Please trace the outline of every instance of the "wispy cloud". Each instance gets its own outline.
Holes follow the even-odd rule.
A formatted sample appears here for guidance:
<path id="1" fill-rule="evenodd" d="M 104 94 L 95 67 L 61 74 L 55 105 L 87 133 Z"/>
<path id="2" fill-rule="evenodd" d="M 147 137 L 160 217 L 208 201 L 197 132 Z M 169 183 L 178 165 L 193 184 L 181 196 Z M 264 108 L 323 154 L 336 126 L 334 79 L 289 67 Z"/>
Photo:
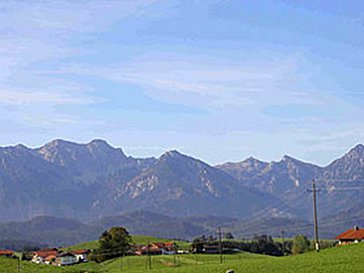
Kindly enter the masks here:
<path id="1" fill-rule="evenodd" d="M 87 95 L 87 88 L 82 95 L 60 91 L 61 87 L 56 88 L 48 83 L 55 81 L 43 73 L 42 78 L 38 75 L 47 62 L 55 64 L 63 59 L 83 55 L 87 51 L 81 45 L 81 41 L 88 38 L 80 35 L 81 32 L 90 35 L 109 29 L 114 23 L 128 17 L 142 15 L 149 6 L 156 1 L 150 0 L 115 1 L 111 0 L 99 1 L 56 1 L 52 0 L 40 1 L 0 1 L 0 84 L 0 103 L 17 104 L 47 102 L 54 104 L 82 104 L 93 103 L 100 101 Z M 72 84 L 68 81 L 68 85 Z"/>
<path id="2" fill-rule="evenodd" d="M 194 59 L 188 56 L 175 56 L 154 54 L 160 57 L 147 57 L 125 64 L 115 65 L 108 67 L 100 67 L 80 65 L 59 68 L 56 73 L 78 75 L 88 75 L 116 82 L 133 84 L 143 88 L 148 95 L 159 100 L 175 103 L 190 105 L 203 108 L 218 109 L 229 107 L 236 107 L 248 105 L 259 105 L 263 107 L 270 105 L 295 104 L 322 104 L 321 96 L 314 90 L 301 90 L 299 84 L 289 85 L 297 79 L 297 64 L 295 59 L 288 57 L 279 61 L 267 60 L 263 62 L 237 63 L 227 59 L 221 59 L 217 60 L 196 55 Z"/>
<path id="3" fill-rule="evenodd" d="M 325 19 L 319 14 L 295 12 L 273 1 L 256 4 L 253 0 L 241 10 L 239 1 L 202 1 L 120 0 L 59 1 L 53 0 L 32 0 L 26 1 L 10 0 L 0 2 L 0 126 L 6 128 L 0 136 L 1 143 L 31 139 L 34 144 L 55 137 L 65 137 L 78 140 L 107 136 L 119 144 L 147 150 L 151 147 L 183 147 L 191 153 L 209 154 L 213 161 L 228 159 L 232 155 L 238 160 L 248 153 L 259 151 L 267 157 L 276 158 L 283 150 L 300 155 L 317 152 L 317 158 L 323 158 L 317 151 L 332 147 L 342 147 L 363 138 L 363 125 L 356 122 L 364 114 L 361 103 L 362 50 L 359 36 L 360 29 L 331 16 Z M 311 20 L 293 20 L 294 16 Z M 343 44 L 356 45 L 343 48 Z"/>

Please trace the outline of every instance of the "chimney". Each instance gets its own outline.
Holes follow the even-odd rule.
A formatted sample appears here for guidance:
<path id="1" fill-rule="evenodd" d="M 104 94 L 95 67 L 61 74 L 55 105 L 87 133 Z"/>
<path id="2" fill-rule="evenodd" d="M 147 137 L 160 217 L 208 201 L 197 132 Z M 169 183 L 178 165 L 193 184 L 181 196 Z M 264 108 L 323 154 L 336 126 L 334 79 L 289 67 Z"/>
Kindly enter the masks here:
<path id="1" fill-rule="evenodd" d="M 354 228 L 355 231 L 358 231 L 359 230 L 359 226 L 355 225 Z"/>

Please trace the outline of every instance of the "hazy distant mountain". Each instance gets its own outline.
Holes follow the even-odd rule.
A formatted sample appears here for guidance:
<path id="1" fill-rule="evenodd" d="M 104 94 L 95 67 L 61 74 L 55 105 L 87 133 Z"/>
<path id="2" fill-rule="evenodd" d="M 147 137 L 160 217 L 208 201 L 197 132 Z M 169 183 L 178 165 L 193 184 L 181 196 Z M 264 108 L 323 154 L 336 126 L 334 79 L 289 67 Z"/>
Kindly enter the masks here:
<path id="1" fill-rule="evenodd" d="M 29 149 L 23 146 L 0 148 L 0 221 L 23 220 L 39 215 L 53 215 L 59 217 L 73 218 L 85 220 L 92 220 L 108 215 L 116 215 L 122 212 L 147 209 L 165 213 L 171 215 L 178 216 L 214 214 L 240 216 L 249 214 L 268 205 L 274 198 L 259 191 L 242 186 L 233 178 L 229 175 L 200 161 L 173 151 L 167 152 L 159 158 L 137 159 L 125 155 L 121 149 L 115 149 L 102 140 L 95 140 L 87 144 L 78 144 L 61 140 L 55 140 L 38 149 Z"/>
<path id="2" fill-rule="evenodd" d="M 60 140 L 56 140 L 38 149 L 29 149 L 21 145 L 13 147 L 0 148 L 0 221 L 17 220 L 23 220 L 39 215 L 49 215 L 85 219 L 98 218 L 102 213 L 109 214 L 108 200 L 119 184 L 129 180 L 157 162 L 155 158 L 143 159 L 137 159 L 125 156 L 121 149 L 114 149 L 105 142 L 100 140 L 95 140 L 88 144 L 77 144 Z"/>
<path id="3" fill-rule="evenodd" d="M 318 196 L 320 218 L 364 204 L 364 190 L 342 190 L 346 187 L 356 188 L 364 186 L 364 145 L 358 145 L 341 158 L 324 168 L 300 161 L 285 155 L 281 161 L 267 163 L 251 158 L 238 163 L 228 163 L 213 167 L 201 161 L 174 151 L 167 152 L 159 158 L 136 159 L 125 155 L 121 149 L 114 148 L 102 140 L 95 140 L 87 144 L 78 144 L 61 140 L 55 140 L 37 149 L 30 149 L 22 145 L 0 148 L 0 221 L 26 220 L 39 215 L 52 215 L 57 217 L 93 221 L 109 215 L 119 215 L 126 212 L 138 210 L 148 210 L 172 216 L 184 217 L 213 215 L 239 219 L 245 217 L 265 219 L 270 217 L 297 218 L 308 220 L 312 219 L 311 196 L 306 190 L 311 187 L 312 179 L 318 179 L 318 187 L 322 190 Z"/>
<path id="4" fill-rule="evenodd" d="M 364 145 L 359 144 L 342 157 L 336 160 L 324 169 L 323 176 L 328 179 L 332 178 L 337 179 L 342 179 L 344 183 L 346 179 L 347 180 L 364 180 Z"/>
<path id="5" fill-rule="evenodd" d="M 97 237 L 100 232 L 97 228 L 91 227 L 77 220 L 67 219 L 63 219 L 55 217 L 45 216 L 36 217 L 28 221 L 18 222 L 0 223 L 0 248 L 5 246 L 1 246 L 1 242 L 5 242 L 9 244 L 12 242 L 17 242 L 18 249 L 29 246 L 45 245 L 58 247 L 61 246 L 73 244 L 79 242 L 93 240 Z"/>
<path id="6" fill-rule="evenodd" d="M 262 208 L 272 202 L 274 198 L 259 191 L 242 186 L 233 178 L 220 170 L 212 167 L 203 162 L 187 156 L 183 155 L 176 151 L 170 151 L 162 155 L 154 166 L 142 172 L 131 180 L 117 188 L 116 192 L 113 198 L 120 207 L 129 210 L 135 208 L 152 210 L 172 215 L 186 216 L 193 215 L 218 215 L 243 216 Z"/>
<path id="7" fill-rule="evenodd" d="M 237 219 L 221 216 L 187 217 L 173 217 L 146 211 L 134 211 L 115 216 L 108 216 L 87 224 L 74 219 L 66 219 L 48 216 L 36 217 L 28 221 L 18 222 L 0 223 L 0 248 L 8 248 L 21 250 L 25 247 L 49 246 L 54 247 L 68 246 L 83 242 L 97 240 L 102 232 L 114 226 L 124 226 L 133 235 L 148 235 L 162 238 L 190 240 L 201 235 L 216 236 L 217 228 L 221 225 L 223 233 L 230 232 L 238 239 L 250 239 L 257 235 L 267 234 L 276 237 L 280 237 L 283 230 L 286 238 L 301 234 L 313 237 L 313 226 L 310 221 L 289 217 L 270 217 L 264 218 L 260 217 L 254 218 Z M 364 211 L 362 207 L 357 207 L 320 220 L 320 238 L 332 239 L 343 231 L 356 225 L 364 226 Z"/>
<path id="8" fill-rule="evenodd" d="M 117 216 L 111 216 L 100 219 L 90 224 L 91 226 L 96 227 L 100 230 L 106 230 L 114 226 L 125 226 L 132 234 L 147 235 L 162 238 L 169 238 L 190 239 L 201 234 L 208 233 L 207 229 L 199 225 L 197 221 L 193 222 L 183 218 L 172 217 L 147 211 L 133 211 L 135 212 L 130 212 Z"/>
<path id="9" fill-rule="evenodd" d="M 357 145 L 344 156 L 326 167 L 319 167 L 309 163 L 305 163 L 285 155 L 281 161 L 268 163 L 251 158 L 238 163 L 228 163 L 217 166 L 216 167 L 226 172 L 238 180 L 242 185 L 259 189 L 261 191 L 269 193 L 280 199 L 283 204 L 288 204 L 295 210 L 296 214 L 307 219 L 311 219 L 311 212 L 312 200 L 311 195 L 307 193 L 307 189 L 311 188 L 312 180 L 316 178 L 318 187 L 322 191 L 318 194 L 319 204 L 319 211 L 322 216 L 333 214 L 353 206 L 364 205 L 364 190 L 355 190 L 355 187 L 364 187 L 364 145 Z"/>
<path id="10" fill-rule="evenodd" d="M 117 216 L 113 216 L 102 218 L 92 223 L 86 224 L 74 219 L 68 219 L 46 216 L 36 217 L 28 221 L 18 222 L 0 223 L 0 249 L 11 245 L 20 250 L 24 247 L 33 246 L 43 246 L 45 245 L 53 247 L 67 246 L 89 241 L 97 240 L 103 231 L 115 226 L 124 226 L 131 234 L 138 235 L 146 235 L 164 238 L 175 238 L 188 239 L 208 233 L 208 230 L 196 224 L 180 218 L 171 217 L 155 213 L 142 211 L 131 212 Z"/>

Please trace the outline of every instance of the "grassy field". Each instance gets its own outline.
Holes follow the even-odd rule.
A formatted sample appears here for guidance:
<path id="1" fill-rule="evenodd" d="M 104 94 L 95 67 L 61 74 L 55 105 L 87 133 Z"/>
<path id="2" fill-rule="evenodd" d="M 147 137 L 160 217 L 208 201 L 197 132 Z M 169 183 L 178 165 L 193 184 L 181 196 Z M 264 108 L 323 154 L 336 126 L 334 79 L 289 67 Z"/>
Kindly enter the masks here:
<path id="1" fill-rule="evenodd" d="M 301 255 L 285 257 L 271 257 L 246 253 L 224 256 L 225 261 L 221 266 L 218 255 L 179 255 L 176 261 L 174 256 L 156 256 L 152 257 L 152 269 L 150 272 L 175 273 L 185 273 L 189 272 L 204 273 L 213 273 L 224 272 L 228 269 L 233 269 L 239 273 L 276 273 L 280 272 L 303 273 L 313 272 L 317 273 L 342 272 L 349 273 L 364 272 L 364 261 L 363 257 L 364 249 L 364 244 L 336 247 L 324 250 L 319 253 L 312 252 Z M 35 265 L 25 262 L 21 263 L 24 273 L 78 273 L 84 271 L 100 273 L 112 273 L 127 272 L 132 273 L 147 272 L 147 257 L 127 257 L 122 260 L 117 259 L 98 264 L 91 263 L 61 268 L 55 268 L 51 266 L 43 266 Z M 0 258 L 0 273 L 9 273 L 16 272 L 16 261 L 11 259 Z"/>

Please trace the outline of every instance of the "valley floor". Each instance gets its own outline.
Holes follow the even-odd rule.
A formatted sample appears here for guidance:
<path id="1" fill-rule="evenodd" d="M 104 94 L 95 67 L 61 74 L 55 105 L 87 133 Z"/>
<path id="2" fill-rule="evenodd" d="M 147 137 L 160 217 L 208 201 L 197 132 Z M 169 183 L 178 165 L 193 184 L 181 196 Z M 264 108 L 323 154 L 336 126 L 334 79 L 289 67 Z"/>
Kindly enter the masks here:
<path id="1" fill-rule="evenodd" d="M 175 273 L 195 272 L 198 273 L 224 273 L 228 269 L 233 269 L 238 273 L 273 273 L 277 272 L 309 273 L 313 272 L 317 273 L 342 272 L 349 273 L 364 272 L 364 261 L 363 257 L 364 249 L 364 244 L 336 247 L 330 249 L 324 250 L 319 253 L 312 252 L 305 254 L 296 256 L 282 257 L 278 258 L 244 253 L 237 255 L 224 255 L 224 264 L 220 264 L 219 255 L 179 255 L 178 257 L 170 256 L 156 256 L 152 257 L 152 270 L 147 270 L 147 257 L 129 257 L 108 261 L 100 264 L 90 263 L 60 268 L 49 266 L 34 265 L 28 262 L 21 262 L 21 272 L 28 273 L 77 273 L 81 272 L 110 273 L 129 272 L 127 273 L 150 272 Z M 16 260 L 0 258 L 0 273 L 6 273 L 17 272 L 17 265 Z"/>

